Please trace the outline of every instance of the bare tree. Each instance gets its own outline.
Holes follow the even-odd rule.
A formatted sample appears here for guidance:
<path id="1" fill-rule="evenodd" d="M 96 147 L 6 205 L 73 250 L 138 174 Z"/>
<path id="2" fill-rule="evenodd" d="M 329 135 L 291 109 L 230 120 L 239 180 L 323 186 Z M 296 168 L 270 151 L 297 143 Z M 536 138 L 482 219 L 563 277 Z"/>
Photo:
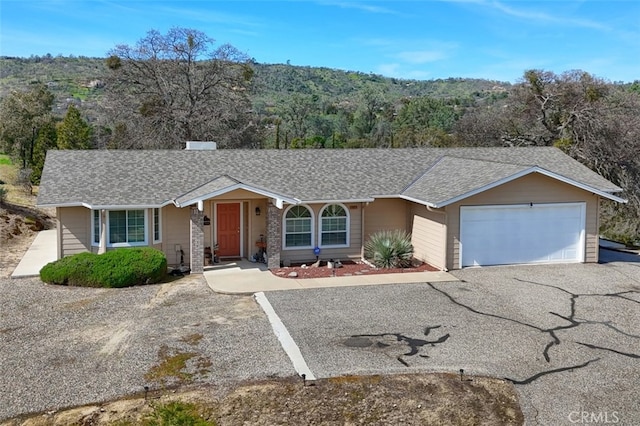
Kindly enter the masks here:
<path id="1" fill-rule="evenodd" d="M 247 56 L 228 44 L 215 47 L 215 41 L 202 32 L 193 29 L 173 28 L 165 34 L 152 30 L 134 46 L 118 45 L 108 54 L 107 65 L 111 72 L 107 82 L 104 106 L 110 116 L 112 126 L 120 136 L 126 134 L 130 140 L 126 144 L 134 148 L 180 148 L 186 140 L 216 140 L 221 147 L 250 146 L 256 142 L 257 127 L 251 117 L 251 108 L 247 90 L 253 73 Z M 124 142 L 119 139 L 108 145 L 118 147 Z"/>
<path id="2" fill-rule="evenodd" d="M 465 115 L 456 125 L 457 138 L 467 145 L 500 146 L 544 145 L 559 147 L 573 157 L 625 189 L 624 196 L 630 200 L 627 205 L 608 204 L 604 207 L 603 231 L 613 237 L 631 241 L 640 238 L 640 128 L 640 94 L 597 78 L 583 71 L 569 71 L 560 75 L 540 70 L 525 71 L 522 81 L 514 87 L 504 105 L 479 108 Z"/>

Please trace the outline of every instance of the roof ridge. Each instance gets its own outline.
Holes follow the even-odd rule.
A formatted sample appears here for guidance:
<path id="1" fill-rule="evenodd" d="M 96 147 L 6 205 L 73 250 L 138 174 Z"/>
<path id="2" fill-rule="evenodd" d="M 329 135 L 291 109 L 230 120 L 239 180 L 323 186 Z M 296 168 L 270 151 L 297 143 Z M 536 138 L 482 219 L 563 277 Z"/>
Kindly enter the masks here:
<path id="1" fill-rule="evenodd" d="M 539 167 L 537 163 L 532 163 L 528 162 L 524 163 L 516 163 L 504 161 L 494 159 L 472 158 L 467 157 L 469 156 L 455 155 L 446 155 L 448 156 L 456 158 L 463 160 L 467 160 L 492 163 L 510 165 L 517 165 L 524 166 Z"/>
<path id="2" fill-rule="evenodd" d="M 413 186 L 417 182 L 420 180 L 428 173 L 445 158 L 449 156 L 447 155 L 443 155 L 439 157 L 428 167 L 419 175 L 403 188 L 402 189 L 399 193 L 399 196 L 403 194 Z"/>
<path id="3" fill-rule="evenodd" d="M 173 197 L 174 198 L 170 201 L 174 201 L 180 198 L 185 196 L 190 193 L 195 191 L 217 180 L 225 177 L 228 178 L 236 183 L 242 183 L 241 181 L 225 173 L 217 176 L 199 185 L 194 187 L 183 193 Z"/>

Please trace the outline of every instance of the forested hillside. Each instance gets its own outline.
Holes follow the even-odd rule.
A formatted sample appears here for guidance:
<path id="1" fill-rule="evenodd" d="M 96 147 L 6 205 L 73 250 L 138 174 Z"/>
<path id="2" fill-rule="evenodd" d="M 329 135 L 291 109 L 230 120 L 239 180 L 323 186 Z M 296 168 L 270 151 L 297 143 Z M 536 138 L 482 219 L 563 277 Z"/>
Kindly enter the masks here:
<path id="1" fill-rule="evenodd" d="M 255 107 L 262 111 L 285 100 L 293 94 L 310 95 L 325 99 L 341 100 L 356 99 L 365 88 L 373 88 L 393 100 L 411 97 L 429 96 L 436 98 L 450 98 L 466 99 L 501 96 L 510 87 L 510 83 L 476 79 L 456 79 L 419 81 L 388 78 L 377 75 L 323 68 L 297 66 L 282 64 L 266 64 L 252 63 L 253 74 L 250 96 Z M 103 90 L 108 71 L 105 58 L 47 56 L 24 58 L 0 57 L 0 99 L 6 97 L 11 91 L 24 90 L 36 82 L 44 83 L 55 96 L 55 110 L 61 117 L 70 103 L 82 104 L 83 113 L 93 121 L 100 113 L 96 108 Z"/>

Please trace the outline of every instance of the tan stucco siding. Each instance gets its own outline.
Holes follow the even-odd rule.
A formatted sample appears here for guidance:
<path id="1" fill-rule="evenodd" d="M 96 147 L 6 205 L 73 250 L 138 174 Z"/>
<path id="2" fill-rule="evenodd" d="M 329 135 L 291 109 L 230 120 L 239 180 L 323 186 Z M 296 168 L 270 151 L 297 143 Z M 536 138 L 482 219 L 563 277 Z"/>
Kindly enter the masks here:
<path id="1" fill-rule="evenodd" d="M 178 244 L 184 252 L 184 263 L 189 266 L 190 258 L 190 208 L 178 208 L 172 205 L 169 205 L 162 208 L 162 249 L 165 254 L 169 265 L 176 265 L 180 263 L 180 253 L 176 251 Z"/>
<path id="2" fill-rule="evenodd" d="M 59 228 L 58 236 L 60 245 L 60 249 L 59 256 L 63 257 L 77 253 L 89 251 L 91 248 L 91 210 L 84 207 L 62 207 L 57 209 Z"/>
<path id="3" fill-rule="evenodd" d="M 351 259 L 353 260 L 361 258 L 362 235 L 362 208 L 360 203 L 350 203 L 342 205 L 348 210 L 349 220 L 349 247 L 321 247 L 320 259 L 325 261 L 330 259 L 341 260 Z M 281 260 L 284 262 L 307 262 L 315 260 L 315 256 L 313 252 L 313 248 L 297 249 L 285 249 L 283 248 L 281 252 Z M 311 208 L 313 212 L 313 246 L 320 246 L 320 210 L 328 204 L 313 204 L 306 206 Z"/>
<path id="4" fill-rule="evenodd" d="M 259 251 L 255 243 L 260 241 L 261 234 L 266 242 L 267 230 L 267 224 L 266 220 L 267 216 L 267 199 L 255 199 L 247 201 L 247 219 L 245 222 L 246 227 L 247 243 L 246 256 L 250 258 Z M 256 208 L 260 210 L 260 215 L 256 215 Z"/>
<path id="5" fill-rule="evenodd" d="M 598 210 L 599 196 L 538 173 L 533 173 L 486 191 L 445 207 L 447 214 L 447 268 L 452 269 L 458 269 L 460 262 L 460 247 L 459 243 L 460 227 L 460 206 L 523 204 L 530 203 L 559 203 L 586 202 L 585 245 L 585 262 L 598 262 Z"/>
<path id="6" fill-rule="evenodd" d="M 411 237 L 415 258 L 441 269 L 446 269 L 446 214 L 442 211 L 430 211 L 424 206 L 416 204 L 412 204 L 411 209 L 412 222 L 411 233 Z"/>
<path id="7" fill-rule="evenodd" d="M 401 199 L 377 199 L 365 206 L 364 215 L 364 239 L 365 241 L 373 234 L 379 231 L 400 229 L 403 230 L 408 230 L 409 222 L 409 203 Z"/>

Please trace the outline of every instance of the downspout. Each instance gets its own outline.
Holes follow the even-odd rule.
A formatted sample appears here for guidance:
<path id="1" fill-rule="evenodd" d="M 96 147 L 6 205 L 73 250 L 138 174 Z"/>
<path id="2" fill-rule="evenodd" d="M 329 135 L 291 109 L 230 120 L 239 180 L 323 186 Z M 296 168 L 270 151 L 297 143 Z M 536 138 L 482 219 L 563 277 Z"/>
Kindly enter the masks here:
<path id="1" fill-rule="evenodd" d="M 365 235 L 365 208 L 368 203 L 369 202 L 365 203 L 361 203 L 361 255 L 361 259 L 365 260 L 364 259 L 364 255 Z"/>

